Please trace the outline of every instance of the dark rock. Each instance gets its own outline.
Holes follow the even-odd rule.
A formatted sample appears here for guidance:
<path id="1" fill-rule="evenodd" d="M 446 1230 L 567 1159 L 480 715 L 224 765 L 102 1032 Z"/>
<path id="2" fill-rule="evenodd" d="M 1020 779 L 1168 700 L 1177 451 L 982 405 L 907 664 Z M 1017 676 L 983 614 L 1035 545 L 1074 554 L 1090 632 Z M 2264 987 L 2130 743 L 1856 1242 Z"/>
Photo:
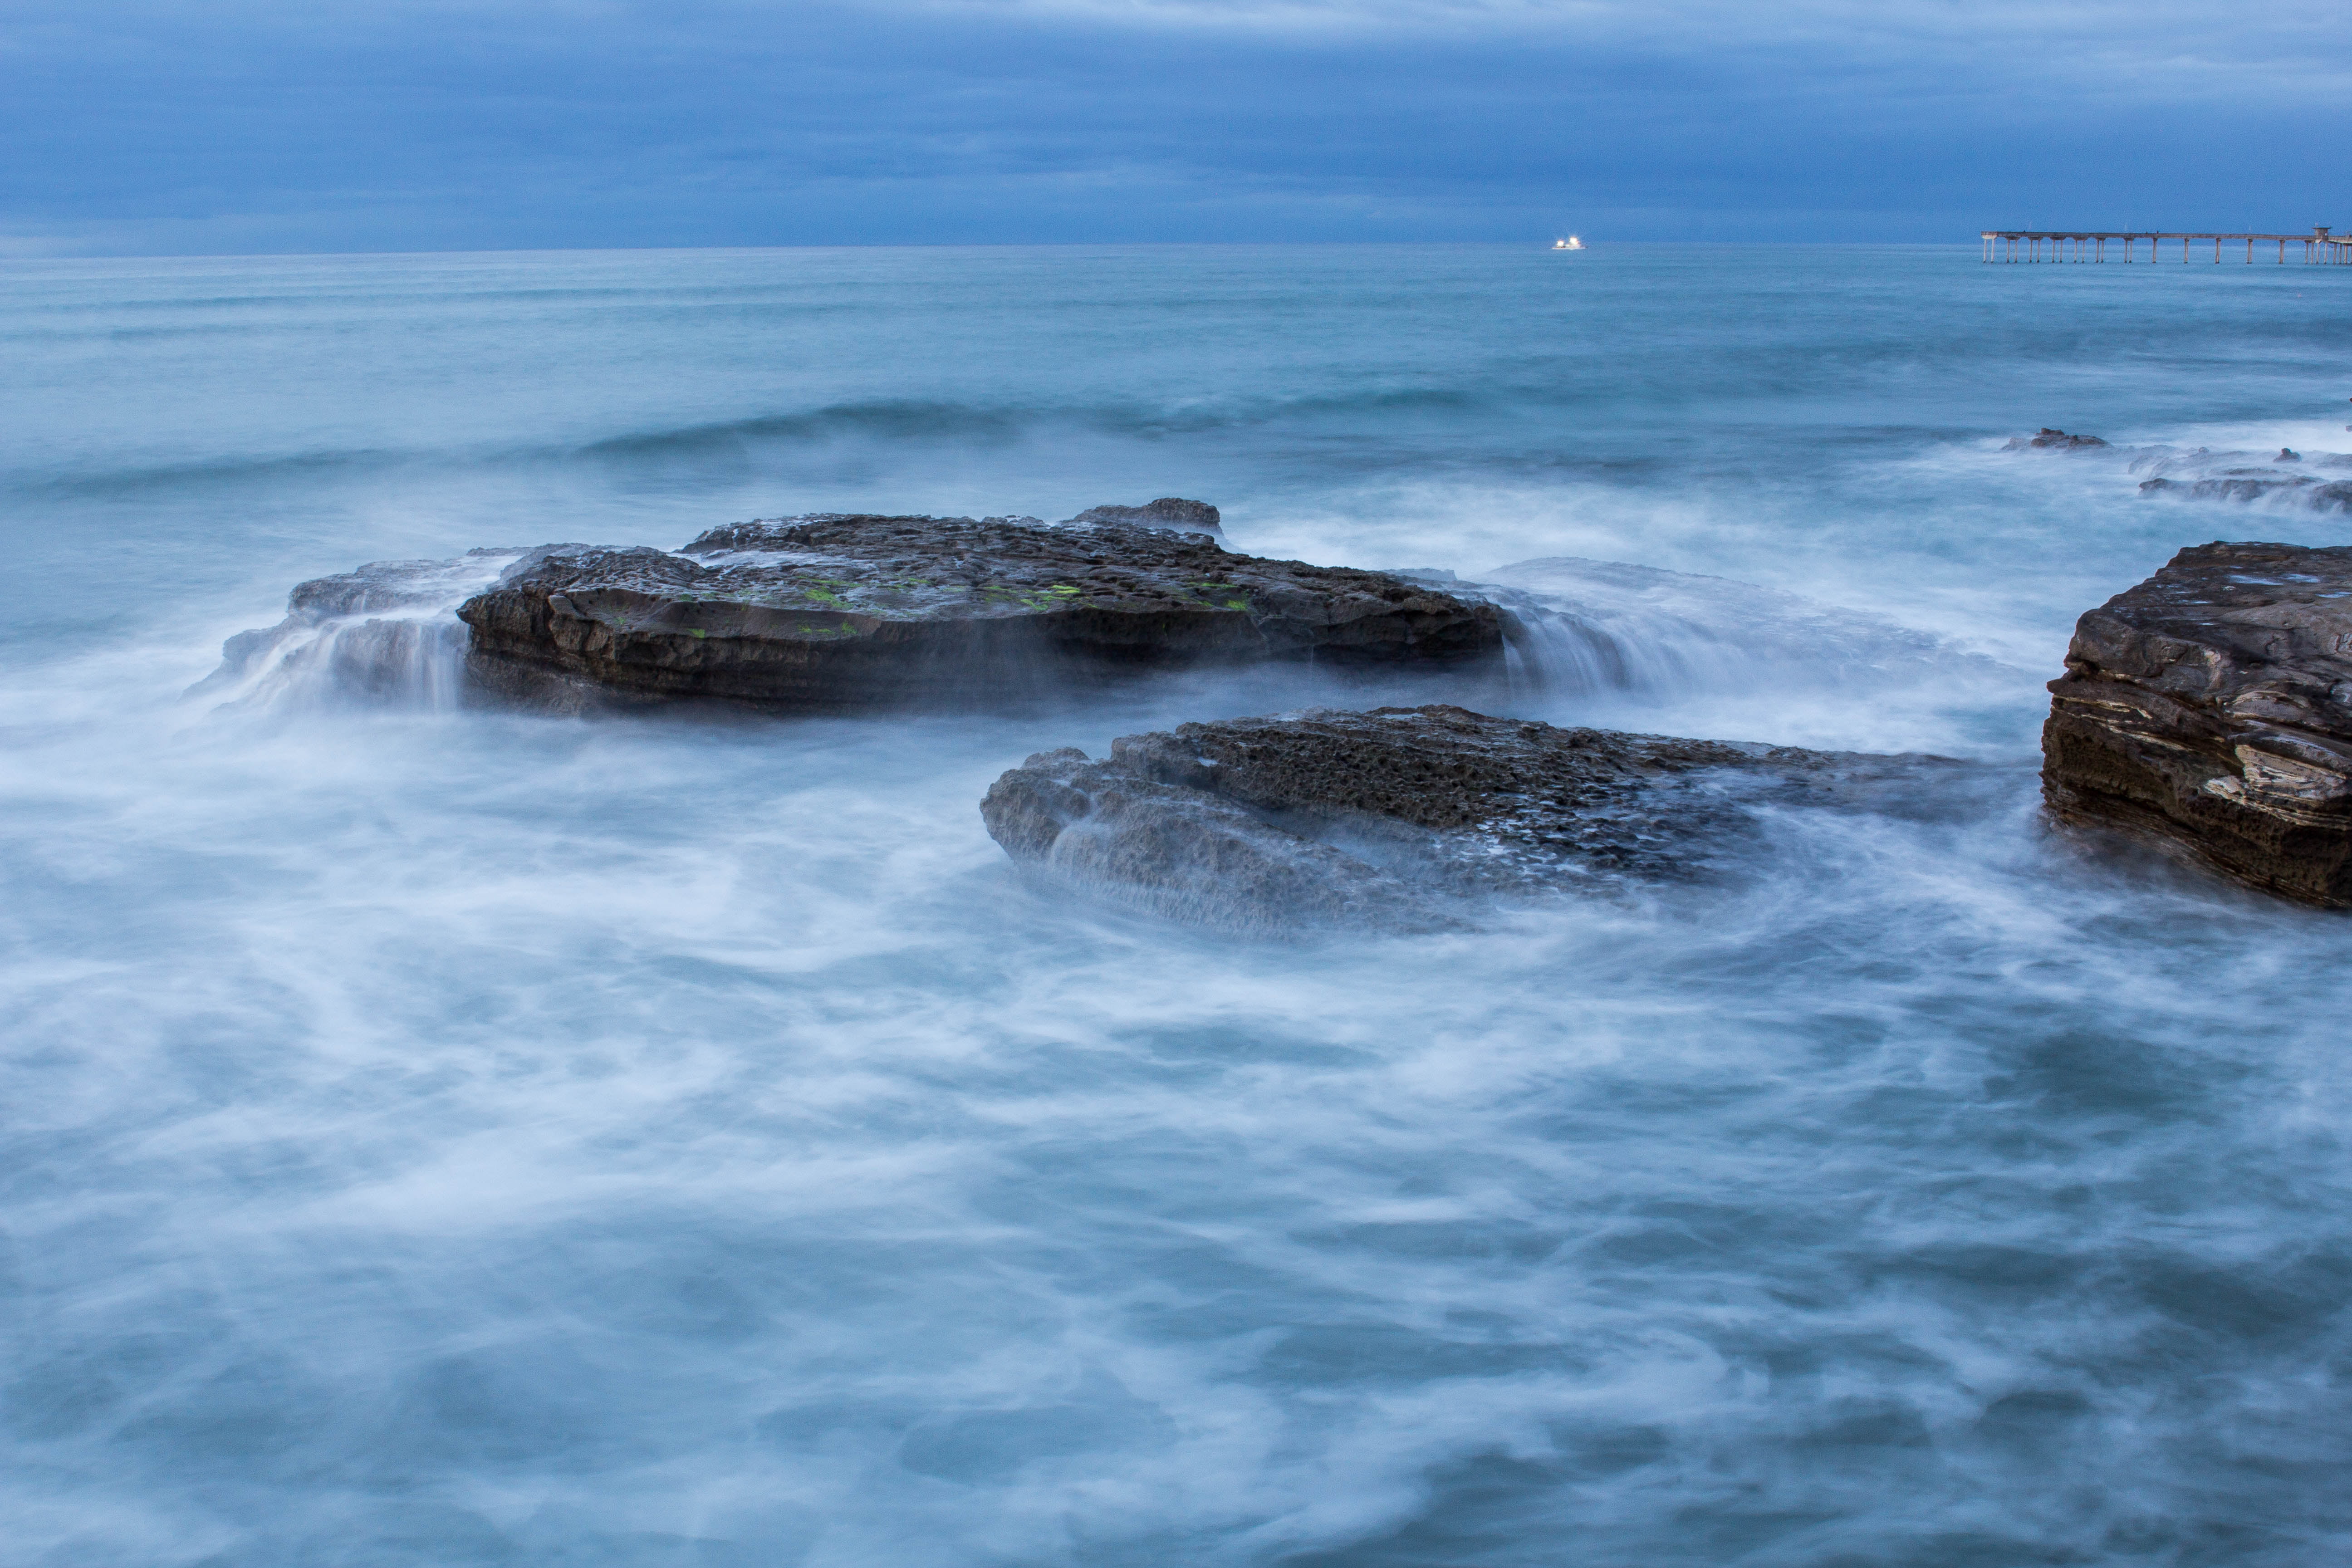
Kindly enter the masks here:
<path id="1" fill-rule="evenodd" d="M 1193 921 L 1267 931 L 1324 923 L 1400 931 L 1447 929 L 1466 923 L 1478 899 L 1622 889 L 1631 883 L 1705 880 L 1728 875 L 1759 833 L 1759 806 L 1859 805 L 1883 784 L 1941 760 L 1866 756 L 1560 728 L 1443 705 L 1237 720 L 1118 739 L 1105 762 L 1069 749 L 1036 754 L 996 781 L 980 807 L 990 832 L 1015 861 L 1126 903 Z"/>
<path id="2" fill-rule="evenodd" d="M 1204 502 L 1176 498 L 1160 498 L 1139 507 L 1108 505 L 1091 508 L 1070 521 L 1078 524 L 1118 524 L 1165 529 L 1222 536 L 1221 513 L 1216 507 Z"/>
<path id="3" fill-rule="evenodd" d="M 2283 447 L 2273 462 L 2295 462 L 2301 460 L 2300 455 L 2289 448 Z"/>
<path id="4" fill-rule="evenodd" d="M 2086 435 L 2074 435 L 2051 427 L 2043 427 L 2032 437 L 2013 437 L 2005 446 L 2006 450 L 2042 449 L 2074 450 L 2107 447 L 2110 444 L 2102 438 Z"/>
<path id="5" fill-rule="evenodd" d="M 2043 733 L 2045 797 L 2062 819 L 2109 823 L 2156 834 L 2247 882 L 2322 906 L 2352 906 L 2352 548 L 2218 542 L 2182 550 L 2156 575 L 2080 618 Z"/>
<path id="6" fill-rule="evenodd" d="M 1034 520 L 819 515 L 715 529 L 675 553 L 648 549 L 559 549 L 538 553 L 457 611 L 472 630 L 470 668 L 485 688 L 506 697 L 563 702 L 585 690 L 632 699 L 716 699 L 802 710 L 992 704 L 1024 691 L 1061 688 L 1146 668 L 1290 659 L 1343 665 L 1440 667 L 1501 655 L 1504 615 L 1493 605 L 1381 574 L 1231 554 L 1205 535 L 1118 523 L 1048 526 Z"/>

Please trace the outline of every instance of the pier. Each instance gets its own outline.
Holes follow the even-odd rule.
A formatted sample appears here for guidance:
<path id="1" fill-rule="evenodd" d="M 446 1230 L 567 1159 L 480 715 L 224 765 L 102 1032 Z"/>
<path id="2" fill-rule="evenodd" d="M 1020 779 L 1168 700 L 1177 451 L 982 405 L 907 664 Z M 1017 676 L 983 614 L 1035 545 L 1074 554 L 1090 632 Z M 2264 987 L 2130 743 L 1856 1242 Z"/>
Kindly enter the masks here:
<path id="1" fill-rule="evenodd" d="M 2289 245 L 2299 247 L 2302 263 L 2315 265 L 2352 265 L 2352 235 L 2338 235 L 2329 226 L 2316 226 L 2306 234 L 2143 231 L 1981 231 L 1983 262 L 2068 263 L 2105 262 L 2108 242 L 2120 242 L 2122 262 L 2132 263 L 2137 242 L 2147 241 L 2147 261 L 2158 262 L 2165 242 L 2179 242 L 2181 262 L 2189 264 L 2193 247 L 2201 259 L 2204 242 L 2212 244 L 2211 262 L 2221 264 L 2225 243 L 2234 250 L 2242 241 L 2244 264 L 2254 264 L 2257 246 L 2275 247 L 2274 265 L 2285 265 Z"/>

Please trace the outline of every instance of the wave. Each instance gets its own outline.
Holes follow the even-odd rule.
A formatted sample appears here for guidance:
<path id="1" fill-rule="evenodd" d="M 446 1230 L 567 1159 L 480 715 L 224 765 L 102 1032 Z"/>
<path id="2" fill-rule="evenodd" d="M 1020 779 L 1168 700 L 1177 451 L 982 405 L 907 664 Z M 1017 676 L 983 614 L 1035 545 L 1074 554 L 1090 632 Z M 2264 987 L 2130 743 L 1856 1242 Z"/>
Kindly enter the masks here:
<path id="1" fill-rule="evenodd" d="M 278 479 L 379 472 L 418 461 L 425 455 L 376 447 L 188 461 L 42 477 L 16 477 L 8 487 L 24 492 L 100 497 L 208 487 L 234 487 Z"/>
<path id="2" fill-rule="evenodd" d="M 275 626 L 239 633 L 225 643 L 221 666 L 185 694 L 188 699 L 211 699 L 222 707 L 306 710 L 352 705 L 445 711 L 459 707 L 464 698 L 467 630 L 454 614 L 457 606 L 520 563 L 542 552 L 517 547 L 477 549 L 453 559 L 373 562 L 349 573 L 301 583 L 289 594 L 288 616 Z"/>
<path id="3" fill-rule="evenodd" d="M 1053 428 L 1147 439 L 1281 425 L 1286 419 L 1352 418 L 1418 409 L 1457 411 L 1477 407 L 1480 399 L 1440 389 L 1403 389 L 1349 395 L 1162 405 L 1124 400 L 1040 405 L 897 399 L 835 403 L 810 409 L 627 430 L 581 442 L 532 442 L 465 447 L 359 447 L 235 456 L 74 470 L 0 474 L 0 486 L 23 493 L 105 496 L 208 486 L 230 487 L 278 480 L 367 475 L 409 465 L 488 468 L 588 463 L 617 467 L 740 460 L 761 446 L 818 446 L 853 440 L 901 444 L 1003 447 Z"/>
<path id="4" fill-rule="evenodd" d="M 768 415 L 632 432 L 605 437 L 573 449 L 579 456 L 630 458 L 709 451 L 759 442 L 828 441 L 854 436 L 896 440 L 967 439 L 1000 444 L 1043 426 L 1071 426 L 1105 434 L 1150 437 L 1273 425 L 1293 417 L 1353 416 L 1423 409 L 1454 412 L 1480 407 L 1483 398 L 1444 389 L 1402 389 L 1350 395 L 1163 405 L 1125 400 L 1026 406 L 936 401 L 885 400 L 836 404 L 796 414 Z"/>
<path id="5" fill-rule="evenodd" d="M 1612 691 L 1658 697 L 1742 691 L 1768 687 L 1875 685 L 1956 673 L 1999 674 L 1999 663 L 1888 621 L 1751 584 L 1621 563 L 1562 556 L 1522 561 L 1485 573 L 1474 591 L 1491 584 L 1531 601 L 1536 612 L 1520 611 L 1537 682 L 1551 689 Z"/>
<path id="6" fill-rule="evenodd" d="M 740 419 L 684 426 L 615 435 L 572 449 L 572 456 L 626 459 L 720 452 L 754 442 L 829 441 L 851 435 L 905 440 L 955 438 L 999 442 L 1017 437 L 1033 417 L 1017 411 L 952 403 L 886 400 L 876 402 L 835 405 L 800 414 L 754 416 Z"/>

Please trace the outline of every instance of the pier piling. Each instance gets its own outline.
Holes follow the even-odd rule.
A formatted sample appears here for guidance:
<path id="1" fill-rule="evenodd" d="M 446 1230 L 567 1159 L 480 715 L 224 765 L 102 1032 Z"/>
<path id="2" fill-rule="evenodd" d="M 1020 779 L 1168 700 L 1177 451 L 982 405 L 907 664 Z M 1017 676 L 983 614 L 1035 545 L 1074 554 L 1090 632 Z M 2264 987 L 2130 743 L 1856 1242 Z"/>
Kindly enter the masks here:
<path id="1" fill-rule="evenodd" d="M 2352 236 L 2338 236 L 2330 226 L 2315 226 L 2309 234 L 2198 231 L 1982 231 L 1980 259 L 1986 263 L 2105 263 L 2105 244 L 2111 239 L 2122 241 L 2121 259 L 2127 265 L 2135 260 L 2134 245 L 2144 238 L 2150 244 L 2150 261 L 2159 259 L 2161 241 L 2179 240 L 2184 266 L 2191 261 L 2191 242 L 2211 240 L 2214 265 L 2221 264 L 2224 241 L 2243 241 L 2245 265 L 2252 265 L 2257 241 L 2275 243 L 2275 265 L 2285 265 L 2287 243 L 2299 242 L 2305 265 L 2352 265 Z"/>

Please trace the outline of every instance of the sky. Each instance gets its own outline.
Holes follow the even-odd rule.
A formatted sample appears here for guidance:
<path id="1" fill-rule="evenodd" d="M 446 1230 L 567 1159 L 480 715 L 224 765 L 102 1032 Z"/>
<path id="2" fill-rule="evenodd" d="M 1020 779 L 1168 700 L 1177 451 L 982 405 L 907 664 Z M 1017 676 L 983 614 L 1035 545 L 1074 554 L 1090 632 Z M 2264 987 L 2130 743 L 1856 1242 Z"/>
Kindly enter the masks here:
<path id="1" fill-rule="evenodd" d="M 1985 226 L 2352 227 L 2352 37 L 2341 1 L 1766 0 L 0 0 L 0 254 L 199 254 L 838 244 L 1401 241 L 1675 238 L 1971 243 Z"/>

